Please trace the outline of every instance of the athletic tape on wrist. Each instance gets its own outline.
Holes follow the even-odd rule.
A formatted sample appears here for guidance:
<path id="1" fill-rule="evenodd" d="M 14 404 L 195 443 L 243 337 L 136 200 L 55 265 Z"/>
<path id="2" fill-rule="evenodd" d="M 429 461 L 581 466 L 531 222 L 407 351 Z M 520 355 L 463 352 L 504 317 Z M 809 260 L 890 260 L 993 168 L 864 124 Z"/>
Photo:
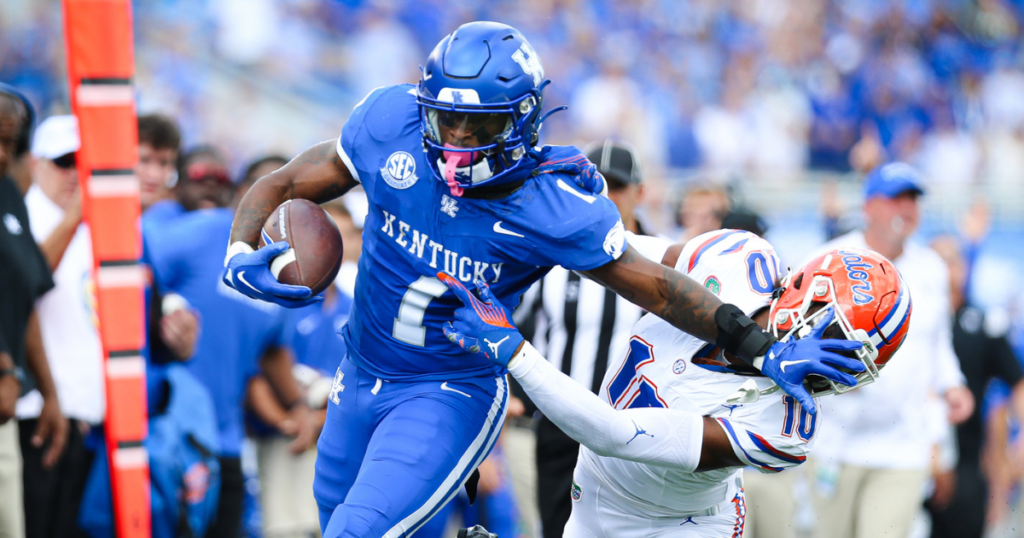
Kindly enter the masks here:
<path id="1" fill-rule="evenodd" d="M 237 254 L 242 253 L 248 254 L 254 252 L 254 250 L 252 246 L 242 241 L 236 241 L 229 246 L 224 262 L 226 268 L 231 258 Z"/>
<path id="2" fill-rule="evenodd" d="M 753 365 L 755 358 L 765 355 L 767 351 L 776 340 L 774 336 L 766 332 L 736 306 L 731 304 L 724 304 L 715 311 L 715 319 L 719 332 L 715 344 L 727 352 Z"/>

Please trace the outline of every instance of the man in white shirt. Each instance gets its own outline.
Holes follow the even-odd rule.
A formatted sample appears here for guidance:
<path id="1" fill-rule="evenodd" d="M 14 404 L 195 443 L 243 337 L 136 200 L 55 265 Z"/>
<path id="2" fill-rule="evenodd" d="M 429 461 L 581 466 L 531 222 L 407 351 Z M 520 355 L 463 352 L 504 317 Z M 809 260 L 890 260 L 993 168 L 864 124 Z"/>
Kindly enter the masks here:
<path id="1" fill-rule="evenodd" d="M 36 130 L 32 144 L 34 182 L 25 196 L 32 233 L 53 272 L 55 287 L 36 302 L 43 342 L 64 414 L 71 419 L 64 455 L 53 454 L 30 437 L 46 410 L 43 399 L 38 391 L 29 392 L 18 400 L 17 415 L 22 425 L 21 446 L 24 462 L 26 537 L 47 536 L 72 536 L 76 528 L 74 517 L 56 517 L 76 513 L 91 461 L 91 454 L 83 445 L 83 433 L 89 425 L 103 422 L 104 404 L 101 348 L 95 323 L 95 301 L 91 289 L 92 255 L 88 228 L 82 223 L 75 155 L 80 147 L 76 117 L 54 116 L 43 121 Z"/>
<path id="2" fill-rule="evenodd" d="M 931 249 L 907 240 L 916 230 L 920 219 L 919 196 L 924 193 L 917 172 L 907 164 L 896 162 L 879 167 L 865 178 L 865 229 L 844 235 L 823 246 L 822 251 L 840 247 L 870 248 L 892 260 L 912 293 L 915 314 L 907 337 L 896 358 L 877 382 L 846 396 L 822 401 L 829 420 L 822 425 L 815 454 L 816 476 L 814 482 L 816 536 L 834 538 L 905 537 L 922 500 L 934 437 L 928 428 L 926 408 L 931 394 L 938 395 L 946 402 L 949 422 L 958 423 L 970 416 L 974 404 L 952 347 L 947 268 L 940 257 Z"/>
<path id="3" fill-rule="evenodd" d="M 102 348 L 97 329 L 96 303 L 92 276 L 93 264 L 91 239 L 88 225 L 82 222 L 77 157 L 80 144 L 77 120 L 74 116 L 53 116 L 42 122 L 36 130 L 31 146 L 33 184 L 25 195 L 31 231 L 53 273 L 55 287 L 35 302 L 42 338 L 62 410 L 71 422 L 63 455 L 37 438 L 36 430 L 45 431 L 52 415 L 39 391 L 29 392 L 19 399 L 16 412 L 22 426 L 20 440 L 24 462 L 23 473 L 26 538 L 78 536 L 76 516 L 87 476 L 92 464 L 93 451 L 86 449 L 83 440 L 90 428 L 104 422 L 105 404 Z M 194 314 L 186 312 L 160 319 L 160 337 L 177 359 L 188 358 L 195 340 Z M 184 326 L 175 320 L 193 320 Z"/>

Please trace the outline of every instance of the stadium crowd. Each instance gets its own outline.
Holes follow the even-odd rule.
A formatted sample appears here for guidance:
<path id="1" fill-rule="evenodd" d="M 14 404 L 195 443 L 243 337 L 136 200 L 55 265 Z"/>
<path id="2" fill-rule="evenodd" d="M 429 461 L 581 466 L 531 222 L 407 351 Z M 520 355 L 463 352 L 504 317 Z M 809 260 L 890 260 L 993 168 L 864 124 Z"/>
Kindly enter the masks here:
<path id="1" fill-rule="evenodd" d="M 233 209 L 247 187 L 309 143 L 334 136 L 353 105 L 371 88 L 417 79 L 417 67 L 442 34 L 471 19 L 501 20 L 519 28 L 535 45 L 553 82 L 546 94 L 549 103 L 571 105 L 548 123 L 544 142 L 585 144 L 610 138 L 632 141 L 630 163 L 644 162 L 644 183 L 654 183 L 643 199 L 639 173 L 613 185 L 650 233 L 684 240 L 725 225 L 765 233 L 767 226 L 722 183 L 791 181 L 815 169 L 862 176 L 883 162 L 903 160 L 920 169 L 923 189 L 998 186 L 1011 196 L 1024 186 L 1024 49 L 1021 37 L 1024 3 L 1018 0 L 824 1 L 586 0 L 473 2 L 468 0 L 161 0 L 135 3 L 141 160 L 136 171 L 143 196 L 146 258 L 153 275 L 150 311 L 151 413 L 161 415 L 177 382 L 206 394 L 220 500 L 209 536 L 308 536 L 318 533 L 311 491 L 313 451 L 343 343 L 334 333 L 348 318 L 366 202 L 355 193 L 327 206 L 346 243 L 344 266 L 325 303 L 293 312 L 251 302 L 221 285 L 219 277 Z M 3 258 L 28 263 L 31 283 L 5 279 L 6 290 L 20 289 L 17 313 L 5 297 L 0 370 L 0 422 L 17 416 L 22 432 L 0 431 L 20 446 L 23 468 L 0 452 L 0 500 L 23 495 L 26 536 L 75 536 L 79 529 L 51 526 L 95 492 L 87 482 L 94 465 L 89 437 L 103 420 L 100 355 L 82 352 L 96 336 L 90 313 L 88 228 L 81 220 L 73 163 L 79 136 L 68 108 L 58 2 L 12 1 L 0 8 L 0 80 L 22 91 L 39 112 L 35 138 L 16 148 L 18 123 L 30 120 L 0 88 L 0 207 L 38 242 L 38 252 L 4 215 Z M 1024 413 L 1020 367 L 1006 340 L 1012 328 L 1007 314 L 973 307 L 969 284 L 990 219 L 981 205 L 964 215 L 960 236 L 934 245 L 950 269 L 950 338 L 977 406 L 955 436 L 937 419 L 928 508 L 940 522 L 964 495 L 992 499 L 982 516 L 993 533 L 1024 516 L 1014 504 L 1023 474 L 1017 430 Z M 535 491 L 516 482 L 545 468 L 526 419 L 512 420 L 500 447 L 482 469 L 483 508 L 452 504 L 465 520 L 506 526 L 501 536 L 539 536 Z M 786 527 L 800 537 L 815 527 L 813 508 L 788 507 Z M 843 478 L 820 465 L 784 487 L 807 488 Z M 669 186 L 672 196 L 660 196 L 657 178 L 680 179 L 679 169 L 700 169 L 703 181 Z M 16 412 L 5 370 L 27 368 L 39 391 L 22 381 Z M 829 206 L 820 239 L 851 231 L 838 208 Z M 968 357 L 981 346 L 990 346 L 991 367 Z M 254 446 L 256 469 L 245 469 L 244 452 Z M 422 533 L 442 535 L 444 520 Z M 82 335 L 70 351 L 65 333 Z M 655 219 L 667 201 L 670 217 Z"/>
<path id="2" fill-rule="evenodd" d="M 298 140 L 253 136 L 248 117 L 263 118 L 261 94 L 286 93 L 342 117 L 371 88 L 417 78 L 417 68 L 443 31 L 467 20 L 503 20 L 530 35 L 554 83 L 548 90 L 548 102 L 571 105 L 570 112 L 549 122 L 549 140 L 572 142 L 613 135 L 634 141 L 648 167 L 706 168 L 761 177 L 794 176 L 809 168 L 847 171 L 853 162 L 868 166 L 882 155 L 919 165 L 930 183 L 1012 182 L 1024 169 L 1024 105 L 1017 97 L 1024 89 L 1020 33 L 1024 4 L 1014 0 L 966 1 L 847 2 L 812 0 L 783 2 L 740 0 L 735 2 L 634 0 L 618 1 L 547 0 L 479 2 L 442 0 L 161 0 L 135 3 L 138 37 L 140 105 L 179 116 L 187 140 L 219 140 L 237 167 L 248 150 L 266 151 L 268 143 L 293 152 L 331 131 L 308 133 Z M 5 40 L 0 52 L 0 77 L 22 87 L 46 111 L 59 110 L 65 102 L 60 31 L 57 2 L 7 2 L 0 24 Z M 241 74 L 226 84 L 222 71 Z M 327 128 L 311 119 L 299 123 Z"/>

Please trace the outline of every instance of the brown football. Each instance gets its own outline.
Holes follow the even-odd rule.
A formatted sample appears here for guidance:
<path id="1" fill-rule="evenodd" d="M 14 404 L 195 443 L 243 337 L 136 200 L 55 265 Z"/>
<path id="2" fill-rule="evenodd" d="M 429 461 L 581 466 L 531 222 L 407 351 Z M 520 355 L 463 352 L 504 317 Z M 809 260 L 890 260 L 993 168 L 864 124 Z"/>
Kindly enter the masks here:
<path id="1" fill-rule="evenodd" d="M 340 268 L 343 249 L 342 238 L 335 222 L 325 210 L 313 202 L 302 199 L 287 200 L 276 208 L 265 222 L 259 243 L 261 248 L 269 242 L 287 241 L 291 248 L 271 261 L 271 270 L 278 281 L 285 284 L 307 286 L 315 294 L 319 294 L 333 282 Z"/>

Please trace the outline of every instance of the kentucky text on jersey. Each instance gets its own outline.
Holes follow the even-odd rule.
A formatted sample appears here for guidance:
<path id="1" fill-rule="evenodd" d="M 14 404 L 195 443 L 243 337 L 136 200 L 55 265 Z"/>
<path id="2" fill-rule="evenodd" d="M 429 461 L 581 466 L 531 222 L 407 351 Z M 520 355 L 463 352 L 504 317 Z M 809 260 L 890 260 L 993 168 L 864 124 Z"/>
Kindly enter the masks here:
<path id="1" fill-rule="evenodd" d="M 870 294 L 871 290 L 871 284 L 868 278 L 868 274 L 865 270 L 873 267 L 872 265 L 864 261 L 862 257 L 855 252 L 843 250 L 838 252 L 843 256 L 842 261 L 850 279 L 862 282 L 851 287 L 854 294 L 854 302 L 858 305 L 862 305 L 867 304 L 874 300 L 874 296 Z"/>
<path id="2" fill-rule="evenodd" d="M 423 260 L 428 260 L 429 266 L 433 269 L 441 268 L 445 272 L 464 282 L 471 282 L 482 281 L 490 283 L 498 283 L 504 263 L 492 263 L 477 261 L 444 247 L 444 245 L 429 238 L 427 234 L 414 229 L 408 224 L 386 211 L 382 210 L 384 221 L 381 231 L 394 238 L 395 242 L 402 247 L 411 255 Z"/>
<path id="3" fill-rule="evenodd" d="M 494 365 L 451 344 L 441 330 L 461 302 L 434 276 L 441 271 L 468 285 L 476 280 L 486 281 L 501 303 L 514 308 L 527 288 L 556 264 L 583 272 L 615 260 L 626 246 L 618 212 L 612 201 L 580 189 L 575 177 L 586 166 L 593 167 L 577 149 L 569 147 L 547 147 L 538 173 L 505 198 L 489 200 L 453 196 L 449 187 L 433 175 L 425 152 L 415 89 L 408 84 L 377 89 L 358 104 L 342 130 L 336 149 L 342 161 L 365 190 L 369 203 L 352 313 L 342 332 L 351 361 L 375 377 L 386 380 L 432 380 L 447 381 L 495 375 Z"/>

